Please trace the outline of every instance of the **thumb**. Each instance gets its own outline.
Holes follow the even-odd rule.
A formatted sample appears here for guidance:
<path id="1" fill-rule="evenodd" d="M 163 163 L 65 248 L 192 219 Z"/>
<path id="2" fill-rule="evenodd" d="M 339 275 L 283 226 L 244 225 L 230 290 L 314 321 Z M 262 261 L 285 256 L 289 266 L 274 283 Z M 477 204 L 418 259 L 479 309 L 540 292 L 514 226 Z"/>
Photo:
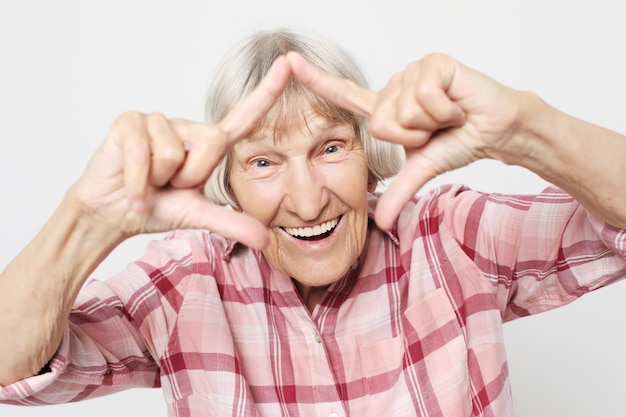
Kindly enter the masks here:
<path id="1" fill-rule="evenodd" d="M 201 193 L 193 193 L 183 204 L 170 208 L 179 213 L 169 213 L 179 220 L 177 228 L 196 229 L 207 229 L 223 236 L 237 241 L 251 248 L 260 250 L 266 247 L 269 242 L 268 230 L 261 222 L 249 215 L 236 211 L 229 207 L 212 204 Z M 156 213 L 158 218 L 168 218 L 166 213 Z M 183 211 L 179 207 L 184 207 Z"/>
<path id="2" fill-rule="evenodd" d="M 393 226 L 397 218 L 404 207 L 427 182 L 439 174 L 434 164 L 420 152 L 422 150 L 417 149 L 406 149 L 406 160 L 405 165 L 395 177 L 381 196 L 375 211 L 375 222 L 381 230 L 390 230 Z"/>

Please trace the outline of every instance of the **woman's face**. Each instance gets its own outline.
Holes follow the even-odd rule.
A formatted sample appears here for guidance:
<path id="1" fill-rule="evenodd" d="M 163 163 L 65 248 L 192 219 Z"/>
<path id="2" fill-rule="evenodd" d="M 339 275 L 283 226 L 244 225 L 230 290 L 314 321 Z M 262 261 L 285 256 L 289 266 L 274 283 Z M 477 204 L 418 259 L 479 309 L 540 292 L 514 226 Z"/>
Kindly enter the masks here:
<path id="1" fill-rule="evenodd" d="M 368 224 L 367 191 L 376 187 L 368 185 L 368 169 L 363 149 L 351 124 L 327 121 L 309 110 L 305 112 L 306 124 L 300 114 L 293 116 L 285 133 L 276 139 L 272 129 L 262 129 L 234 146 L 230 174 L 230 183 L 240 209 L 258 219 L 269 228 L 270 243 L 263 253 L 273 267 L 293 278 L 305 287 L 326 286 L 342 277 L 355 262 L 365 246 Z"/>

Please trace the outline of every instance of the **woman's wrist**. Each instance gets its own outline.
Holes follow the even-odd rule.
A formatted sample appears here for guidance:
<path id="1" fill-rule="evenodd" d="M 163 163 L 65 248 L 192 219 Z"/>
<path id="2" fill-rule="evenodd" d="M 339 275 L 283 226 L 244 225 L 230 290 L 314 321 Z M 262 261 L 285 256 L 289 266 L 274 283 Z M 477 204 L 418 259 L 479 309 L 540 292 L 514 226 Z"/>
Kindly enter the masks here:
<path id="1" fill-rule="evenodd" d="M 105 251 L 111 251 L 117 246 L 129 237 L 122 230 L 118 221 L 115 219 L 103 217 L 104 215 L 93 208 L 84 203 L 81 198 L 78 184 L 74 184 L 67 192 L 60 206 L 56 211 L 66 212 L 68 219 L 73 219 L 77 228 L 76 232 L 92 244 L 94 249 L 98 247 Z"/>

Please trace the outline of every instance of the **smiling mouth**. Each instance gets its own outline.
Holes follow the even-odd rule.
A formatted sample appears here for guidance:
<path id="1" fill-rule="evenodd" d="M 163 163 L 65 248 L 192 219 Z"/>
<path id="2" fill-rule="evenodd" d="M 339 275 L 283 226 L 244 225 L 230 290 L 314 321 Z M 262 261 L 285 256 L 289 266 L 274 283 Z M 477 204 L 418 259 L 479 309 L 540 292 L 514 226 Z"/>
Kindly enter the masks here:
<path id="1" fill-rule="evenodd" d="M 283 227 L 283 230 L 290 235 L 298 239 L 303 240 L 318 240 L 323 239 L 331 235 L 334 230 L 339 222 L 342 216 L 336 218 L 328 221 L 321 224 L 310 227 Z"/>

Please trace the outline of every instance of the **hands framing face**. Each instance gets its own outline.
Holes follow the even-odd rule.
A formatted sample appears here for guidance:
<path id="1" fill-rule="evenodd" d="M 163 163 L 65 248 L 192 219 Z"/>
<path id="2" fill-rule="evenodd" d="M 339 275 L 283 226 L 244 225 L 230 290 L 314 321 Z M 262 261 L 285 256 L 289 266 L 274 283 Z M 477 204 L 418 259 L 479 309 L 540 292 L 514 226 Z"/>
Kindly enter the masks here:
<path id="1" fill-rule="evenodd" d="M 160 114 L 125 113 L 115 122 L 106 140 L 92 159 L 84 175 L 75 186 L 80 203 L 101 225 L 126 237 L 140 233 L 166 231 L 178 228 L 206 228 L 255 248 L 264 248 L 268 240 L 266 228 L 250 216 L 209 203 L 202 194 L 202 185 L 233 144 L 247 135 L 275 104 L 291 77 L 328 101 L 369 118 L 371 131 L 374 137 L 403 145 L 407 163 L 385 192 L 377 208 L 376 221 L 382 229 L 390 228 L 404 205 L 428 180 L 442 173 L 468 164 L 480 158 L 493 156 L 495 148 L 504 146 L 511 136 L 509 132 L 517 117 L 515 92 L 443 55 L 432 55 L 411 64 L 403 71 L 393 76 L 384 88 L 376 92 L 322 72 L 291 51 L 286 57 L 278 58 L 260 85 L 216 125 L 166 118 Z"/>

